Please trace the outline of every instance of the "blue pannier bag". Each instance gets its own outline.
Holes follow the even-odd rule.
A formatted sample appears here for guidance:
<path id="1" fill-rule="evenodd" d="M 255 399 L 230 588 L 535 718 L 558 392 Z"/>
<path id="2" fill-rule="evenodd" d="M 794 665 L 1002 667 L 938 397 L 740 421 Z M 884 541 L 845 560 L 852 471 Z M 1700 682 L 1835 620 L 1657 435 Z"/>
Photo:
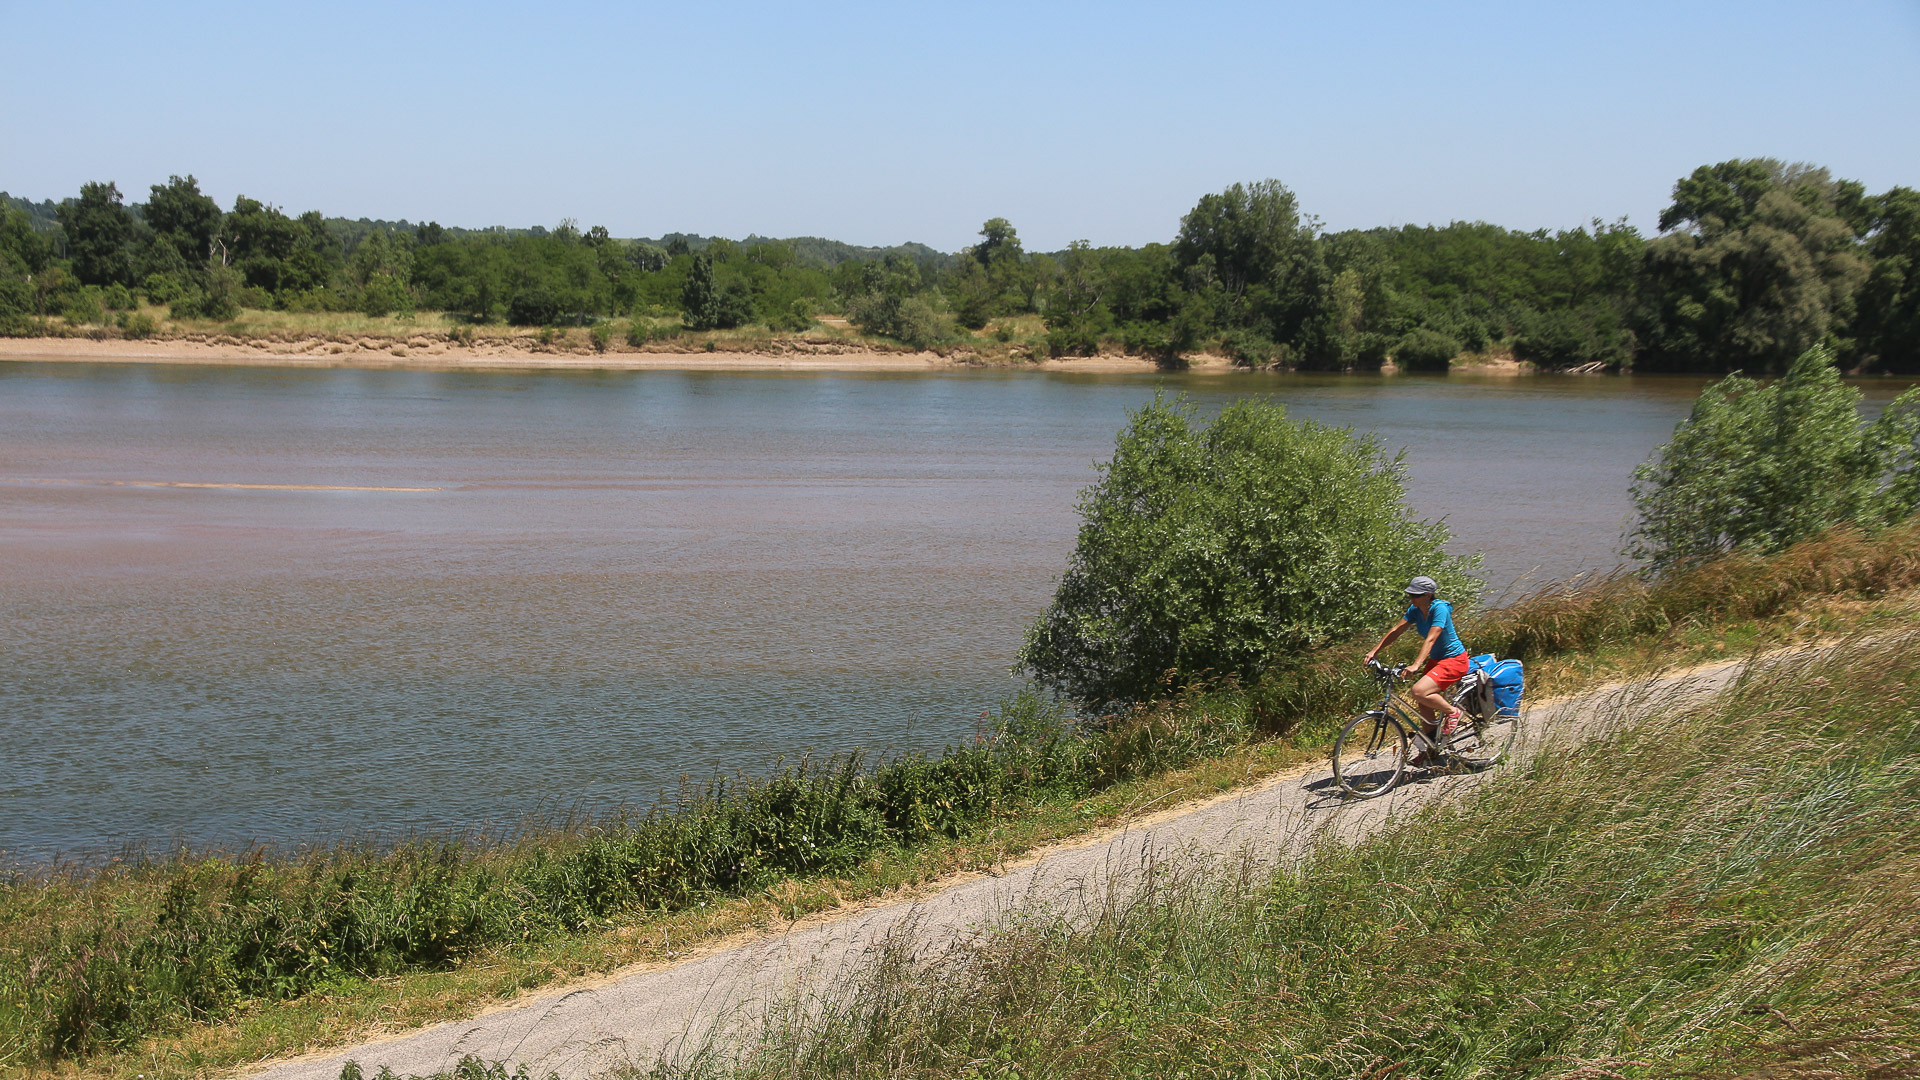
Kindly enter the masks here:
<path id="1" fill-rule="evenodd" d="M 1491 686 L 1496 708 L 1500 715 L 1518 716 L 1524 685 L 1523 663 L 1517 659 L 1499 659 L 1490 654 L 1482 654 L 1471 658 L 1470 664 L 1474 670 L 1482 672 Z"/>

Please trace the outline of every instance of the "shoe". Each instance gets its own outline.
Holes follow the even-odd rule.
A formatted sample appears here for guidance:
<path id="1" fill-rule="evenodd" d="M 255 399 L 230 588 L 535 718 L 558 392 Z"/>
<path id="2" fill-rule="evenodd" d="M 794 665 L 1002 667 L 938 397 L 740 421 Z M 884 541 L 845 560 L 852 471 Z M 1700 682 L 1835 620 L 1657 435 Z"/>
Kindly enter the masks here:
<path id="1" fill-rule="evenodd" d="M 1452 737 L 1464 722 L 1463 714 L 1456 712 L 1446 718 L 1439 729 L 1438 738 L 1443 741 Z"/>

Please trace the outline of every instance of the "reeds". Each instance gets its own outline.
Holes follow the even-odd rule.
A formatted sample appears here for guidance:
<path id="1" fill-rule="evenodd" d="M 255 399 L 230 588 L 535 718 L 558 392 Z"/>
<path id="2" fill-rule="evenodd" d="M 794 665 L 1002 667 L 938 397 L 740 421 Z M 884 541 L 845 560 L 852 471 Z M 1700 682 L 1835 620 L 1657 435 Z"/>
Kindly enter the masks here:
<path id="1" fill-rule="evenodd" d="M 1910 1076 L 1920 1072 L 1920 862 L 1911 836 L 1920 798 L 1920 638 L 1765 666 L 1710 708 L 1652 716 L 1603 741 L 1561 751 L 1455 805 L 1428 810 L 1355 847 L 1331 846 L 1279 873 L 1169 861 L 1151 867 L 1091 917 L 1048 910 L 1015 911 L 991 937 L 928 960 L 903 947 L 880 956 L 837 997 L 792 1004 L 744 1043 L 718 1044 L 647 1073 L 675 1077 L 1437 1077 Z"/>

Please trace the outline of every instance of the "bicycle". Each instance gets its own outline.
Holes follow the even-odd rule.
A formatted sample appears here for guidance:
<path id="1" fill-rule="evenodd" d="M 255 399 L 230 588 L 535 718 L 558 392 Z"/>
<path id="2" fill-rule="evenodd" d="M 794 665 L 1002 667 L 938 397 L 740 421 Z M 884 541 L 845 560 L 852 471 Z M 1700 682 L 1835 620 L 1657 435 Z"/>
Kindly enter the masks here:
<path id="1" fill-rule="evenodd" d="M 1462 708 L 1462 721 L 1451 736 L 1437 740 L 1421 731 L 1422 720 L 1410 701 L 1396 693 L 1395 685 L 1405 672 L 1405 666 L 1388 667 L 1372 659 L 1367 666 L 1384 693 L 1380 707 L 1357 715 L 1343 727 L 1332 747 L 1332 767 L 1336 784 L 1349 796 L 1368 799 L 1394 788 L 1408 768 L 1408 748 L 1412 744 L 1425 758 L 1424 768 L 1431 769 L 1435 763 L 1477 771 L 1497 765 L 1509 755 L 1519 733 L 1520 717 L 1497 713 L 1482 718 Z M 1458 687 L 1448 701 L 1458 709 Z"/>

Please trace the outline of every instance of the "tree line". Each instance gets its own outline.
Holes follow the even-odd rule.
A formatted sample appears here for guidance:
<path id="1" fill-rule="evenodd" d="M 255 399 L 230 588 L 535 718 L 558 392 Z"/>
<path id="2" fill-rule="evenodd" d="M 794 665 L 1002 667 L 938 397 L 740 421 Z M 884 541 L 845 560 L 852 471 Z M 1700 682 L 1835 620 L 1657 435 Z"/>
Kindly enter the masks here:
<path id="1" fill-rule="evenodd" d="M 757 325 L 799 333 L 823 313 L 839 313 L 867 332 L 922 348 L 965 339 L 1016 316 L 1045 329 L 1029 346 L 1061 356 L 1115 349 L 1176 365 L 1193 352 L 1216 351 L 1244 364 L 1317 370 L 1444 369 L 1462 354 L 1506 353 L 1545 367 L 1780 372 L 1809 347 L 1824 345 L 1845 367 L 1920 371 L 1920 192 L 1901 186 L 1876 195 L 1819 167 L 1752 158 L 1702 166 L 1679 180 L 1651 238 L 1622 222 L 1526 232 L 1481 222 L 1326 231 L 1279 181 L 1238 184 L 1200 198 L 1169 243 L 1029 253 L 1006 218 L 985 221 L 976 244 L 951 255 L 918 244 L 869 249 L 818 238 L 614 238 L 603 226 L 481 230 L 291 214 L 245 195 L 224 211 L 187 175 L 152 187 L 145 202 L 129 203 L 114 183 L 89 183 L 57 205 L 0 196 L 0 333 L 44 333 L 66 324 L 108 324 L 140 303 L 166 305 L 174 318 L 232 320 L 242 308 L 362 312 L 375 318 L 433 309 L 477 323 L 576 325 L 621 317 L 711 331 Z"/>

